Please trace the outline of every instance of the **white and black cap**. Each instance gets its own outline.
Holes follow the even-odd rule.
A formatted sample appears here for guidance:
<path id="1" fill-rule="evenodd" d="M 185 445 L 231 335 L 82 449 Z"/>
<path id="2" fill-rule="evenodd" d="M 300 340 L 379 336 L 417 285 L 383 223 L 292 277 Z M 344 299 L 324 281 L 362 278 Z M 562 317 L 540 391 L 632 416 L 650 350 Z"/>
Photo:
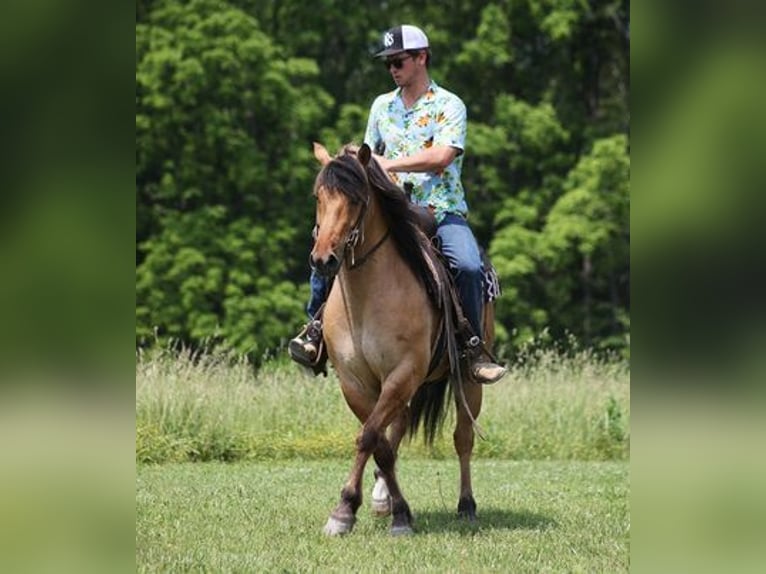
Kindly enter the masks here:
<path id="1" fill-rule="evenodd" d="M 391 28 L 384 33 L 382 39 L 382 49 L 374 55 L 377 57 L 384 57 L 404 51 L 412 50 L 425 49 L 429 47 L 428 39 L 424 32 L 418 27 L 410 25 L 402 25 Z"/>

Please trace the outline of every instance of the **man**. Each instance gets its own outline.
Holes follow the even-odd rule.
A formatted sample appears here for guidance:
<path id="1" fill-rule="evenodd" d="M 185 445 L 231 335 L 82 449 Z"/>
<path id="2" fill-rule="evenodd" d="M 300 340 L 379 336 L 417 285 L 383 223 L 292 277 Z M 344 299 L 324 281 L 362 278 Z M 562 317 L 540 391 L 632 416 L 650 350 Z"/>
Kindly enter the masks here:
<path id="1" fill-rule="evenodd" d="M 475 334 L 483 334 L 481 315 L 483 300 L 483 270 L 478 244 L 466 220 L 468 210 L 461 181 L 461 172 L 467 124 L 465 104 L 457 96 L 439 86 L 429 78 L 430 47 L 425 33 L 415 26 L 401 25 L 386 31 L 383 36 L 383 49 L 374 56 L 382 59 L 397 87 L 394 91 L 378 96 L 371 107 L 364 141 L 376 152 L 375 158 L 400 186 L 412 189 L 412 202 L 429 208 L 436 218 L 441 249 L 455 278 L 464 312 Z M 289 349 L 294 359 L 304 363 L 316 357 L 322 326 L 313 320 L 303 333 L 290 342 Z M 475 381 L 486 384 L 496 382 L 505 375 L 506 369 L 479 356 L 473 358 L 470 371 Z M 327 282 L 315 273 L 311 275 L 312 296 L 307 309 L 312 318 L 327 296 Z"/>

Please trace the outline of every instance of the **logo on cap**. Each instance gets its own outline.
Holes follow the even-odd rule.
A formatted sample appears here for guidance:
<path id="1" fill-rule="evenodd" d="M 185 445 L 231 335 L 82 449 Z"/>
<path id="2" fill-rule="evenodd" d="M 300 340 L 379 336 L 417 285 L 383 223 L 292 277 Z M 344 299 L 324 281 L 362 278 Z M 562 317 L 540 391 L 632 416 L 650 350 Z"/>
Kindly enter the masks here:
<path id="1" fill-rule="evenodd" d="M 394 36 L 391 32 L 387 32 L 384 36 L 383 41 L 385 47 L 389 47 L 394 44 Z"/>

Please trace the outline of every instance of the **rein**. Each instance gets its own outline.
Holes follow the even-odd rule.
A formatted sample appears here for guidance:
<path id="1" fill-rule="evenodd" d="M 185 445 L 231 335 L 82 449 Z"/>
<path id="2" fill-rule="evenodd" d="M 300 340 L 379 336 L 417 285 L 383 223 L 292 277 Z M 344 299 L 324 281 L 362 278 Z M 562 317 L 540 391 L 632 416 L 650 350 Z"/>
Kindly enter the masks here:
<path id="1" fill-rule="evenodd" d="M 351 263 L 349 264 L 347 259 L 347 269 L 352 270 L 356 269 L 362 266 L 375 251 L 387 240 L 390 235 L 390 228 L 373 247 L 364 255 L 358 260 L 355 259 L 354 251 L 350 244 L 347 245 L 351 250 Z"/>

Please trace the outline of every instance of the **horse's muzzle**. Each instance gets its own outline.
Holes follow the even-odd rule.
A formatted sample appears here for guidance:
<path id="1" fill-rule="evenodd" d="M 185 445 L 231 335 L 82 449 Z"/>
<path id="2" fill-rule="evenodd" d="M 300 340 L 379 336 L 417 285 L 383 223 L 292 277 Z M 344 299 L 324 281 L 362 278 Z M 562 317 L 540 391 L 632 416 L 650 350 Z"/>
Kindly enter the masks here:
<path id="1" fill-rule="evenodd" d="M 330 253 L 326 258 L 316 258 L 313 253 L 310 257 L 310 265 L 318 274 L 324 277 L 332 277 L 336 275 L 340 268 L 341 261 L 334 253 Z"/>

